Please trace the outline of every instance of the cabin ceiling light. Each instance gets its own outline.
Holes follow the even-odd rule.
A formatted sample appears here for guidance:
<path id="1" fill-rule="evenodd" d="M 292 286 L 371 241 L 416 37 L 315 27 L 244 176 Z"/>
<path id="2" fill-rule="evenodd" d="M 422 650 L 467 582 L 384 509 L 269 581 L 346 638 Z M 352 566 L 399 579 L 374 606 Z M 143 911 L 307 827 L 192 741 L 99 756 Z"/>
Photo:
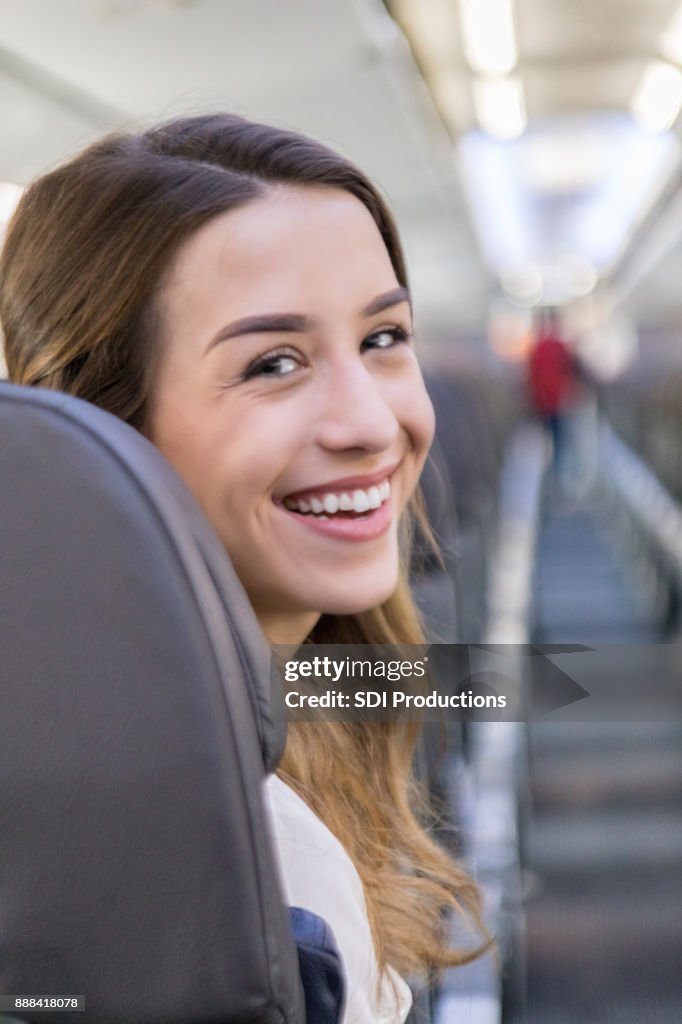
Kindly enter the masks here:
<path id="1" fill-rule="evenodd" d="M 477 118 L 482 129 L 490 135 L 501 140 L 511 140 L 519 137 L 525 129 L 527 123 L 523 87 L 518 76 L 508 76 L 503 78 L 478 78 L 473 80 L 473 95 Z"/>
<path id="2" fill-rule="evenodd" d="M 493 76 L 506 75 L 515 68 L 518 58 L 518 52 L 512 0 L 460 0 L 460 19 L 464 52 L 468 63 L 472 70 L 479 74 Z"/>
<path id="3" fill-rule="evenodd" d="M 653 60 L 647 64 L 632 102 L 632 113 L 641 126 L 649 131 L 657 133 L 664 132 L 671 128 L 675 122 L 682 106 L 682 70 L 665 61 Z"/>

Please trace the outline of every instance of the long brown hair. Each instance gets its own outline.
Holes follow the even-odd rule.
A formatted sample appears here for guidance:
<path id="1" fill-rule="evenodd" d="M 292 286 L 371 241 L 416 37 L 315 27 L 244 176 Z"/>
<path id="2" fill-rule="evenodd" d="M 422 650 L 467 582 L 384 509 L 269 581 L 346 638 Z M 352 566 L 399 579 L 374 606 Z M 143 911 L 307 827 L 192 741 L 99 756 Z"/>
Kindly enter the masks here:
<path id="1" fill-rule="evenodd" d="M 322 185 L 349 191 L 369 210 L 385 243 L 399 284 L 407 286 L 406 270 L 395 223 L 380 195 L 360 171 L 324 146 L 299 135 L 222 113 L 174 120 L 139 134 L 113 133 L 32 184 L 24 194 L 8 230 L 0 264 L 0 312 L 9 378 L 18 383 L 60 389 L 99 405 L 145 433 L 150 427 L 152 389 L 157 361 L 155 289 L 181 243 L 209 219 L 263 196 L 273 184 Z M 445 909 L 458 906 L 480 927 L 478 891 L 471 880 L 430 837 L 423 823 L 412 768 L 416 729 L 402 725 L 292 724 L 280 774 L 309 804 L 347 849 L 362 879 L 379 965 L 405 971 L 426 971 L 467 961 L 475 954 L 449 949 L 443 939 Z M 353 616 L 323 616 L 310 637 L 320 643 L 420 643 L 425 639 L 408 589 L 405 565 L 396 591 L 381 607 Z"/>

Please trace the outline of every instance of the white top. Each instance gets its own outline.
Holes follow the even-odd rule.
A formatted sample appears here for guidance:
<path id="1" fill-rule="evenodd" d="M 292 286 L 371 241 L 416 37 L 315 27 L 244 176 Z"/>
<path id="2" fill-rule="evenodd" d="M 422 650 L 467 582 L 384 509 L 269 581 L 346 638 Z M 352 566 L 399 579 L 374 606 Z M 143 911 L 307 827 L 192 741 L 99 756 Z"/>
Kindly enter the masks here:
<path id="1" fill-rule="evenodd" d="M 392 968 L 388 968 L 393 984 L 385 977 L 377 999 L 378 969 L 361 880 L 349 856 L 334 835 L 295 792 L 273 774 L 265 782 L 264 791 L 270 815 L 282 882 L 288 905 L 307 909 L 320 916 L 331 926 L 342 957 L 346 982 L 346 1001 L 342 1024 L 403 1024 L 410 1010 L 412 998 L 408 985 Z"/>

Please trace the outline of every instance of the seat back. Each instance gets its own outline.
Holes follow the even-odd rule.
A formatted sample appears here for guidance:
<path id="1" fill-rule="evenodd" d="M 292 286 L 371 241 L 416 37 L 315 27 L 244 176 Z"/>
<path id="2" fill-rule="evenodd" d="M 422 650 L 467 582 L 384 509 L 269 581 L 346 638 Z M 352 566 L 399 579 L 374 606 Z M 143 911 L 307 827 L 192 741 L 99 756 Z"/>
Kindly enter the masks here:
<path id="1" fill-rule="evenodd" d="M 17 1012 L 26 1021 L 133 1024 L 303 1022 L 304 1014 L 296 951 L 277 878 L 259 790 L 263 776 L 276 765 L 285 744 L 285 725 L 270 709 L 269 651 L 246 597 L 219 542 L 192 497 L 160 453 L 128 425 L 89 405 L 64 394 L 0 385 L 0 992 L 84 995 L 85 1012 Z"/>

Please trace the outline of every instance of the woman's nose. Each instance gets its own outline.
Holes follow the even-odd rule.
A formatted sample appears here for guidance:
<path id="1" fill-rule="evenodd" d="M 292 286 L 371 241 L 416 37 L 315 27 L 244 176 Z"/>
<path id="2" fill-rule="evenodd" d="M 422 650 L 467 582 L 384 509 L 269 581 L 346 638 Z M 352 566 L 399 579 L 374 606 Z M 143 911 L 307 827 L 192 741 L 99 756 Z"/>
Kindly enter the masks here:
<path id="1" fill-rule="evenodd" d="M 384 390 L 374 376 L 361 363 L 335 369 L 325 386 L 317 412 L 317 440 L 322 447 L 337 451 L 355 448 L 375 452 L 383 451 L 392 446 L 400 432 L 400 424 Z"/>

